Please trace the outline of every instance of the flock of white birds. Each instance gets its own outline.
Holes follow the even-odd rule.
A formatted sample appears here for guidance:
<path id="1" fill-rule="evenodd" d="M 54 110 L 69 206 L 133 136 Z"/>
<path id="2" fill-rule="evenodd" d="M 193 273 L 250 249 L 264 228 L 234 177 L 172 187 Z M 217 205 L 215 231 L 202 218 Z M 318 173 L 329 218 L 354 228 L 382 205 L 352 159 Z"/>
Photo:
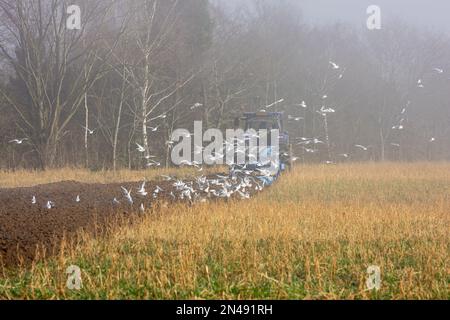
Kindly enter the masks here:
<path id="1" fill-rule="evenodd" d="M 237 168 L 231 168 L 229 176 L 219 175 L 218 174 L 211 177 L 203 176 L 198 177 L 193 180 L 185 181 L 166 175 L 162 175 L 163 180 L 172 182 L 172 188 L 168 191 L 168 196 L 175 200 L 184 200 L 190 203 L 206 202 L 210 199 L 216 198 L 229 199 L 234 195 L 241 199 L 250 199 L 252 192 L 257 192 L 261 191 L 268 185 L 264 177 L 274 177 L 268 170 L 262 168 L 249 170 L 244 166 Z M 124 204 L 131 206 L 140 202 L 139 209 L 142 213 L 146 210 L 142 197 L 152 197 L 149 199 L 156 200 L 165 190 L 157 185 L 153 191 L 149 192 L 146 188 L 147 181 L 145 179 L 133 194 L 133 188 L 128 189 L 121 185 L 122 196 L 118 200 L 115 196 L 112 201 L 113 206 Z M 49 210 L 55 208 L 56 205 L 54 201 L 46 200 L 44 207 Z M 38 205 L 37 197 L 34 195 L 31 200 L 31 205 Z M 81 199 L 80 194 L 73 198 L 75 203 L 80 203 Z M 256 171 L 259 175 L 254 175 Z"/>
<path id="2" fill-rule="evenodd" d="M 268 178 L 273 177 L 273 172 L 263 169 L 262 165 L 257 169 L 247 170 L 246 166 L 230 169 L 230 176 L 218 176 L 214 178 L 203 176 L 197 178 L 193 181 L 185 181 L 167 176 L 162 177 L 167 181 L 173 181 L 174 190 L 169 193 L 173 199 L 187 200 L 191 202 L 204 202 L 211 198 L 229 198 L 233 195 L 237 195 L 242 199 L 249 199 L 251 195 L 249 191 L 253 188 L 257 191 L 263 190 L 267 183 L 264 177 Z M 317 137 L 297 137 L 298 144 L 307 153 L 318 153 L 317 145 L 327 145 L 330 141 L 324 141 Z M 119 205 L 124 202 L 132 206 L 135 202 L 132 193 L 132 189 L 128 189 L 122 186 L 122 199 L 113 198 L 112 205 Z M 402 109 L 396 123 L 392 126 L 392 130 L 404 130 L 406 117 L 410 101 L 407 106 Z M 336 108 L 324 105 L 329 95 L 323 94 L 322 99 L 324 103 L 316 112 L 326 119 L 329 114 L 336 113 Z M 332 71 L 337 72 L 337 78 L 341 79 L 345 76 L 341 67 L 333 61 L 329 61 Z M 161 163 L 154 160 L 155 156 L 145 155 L 146 167 L 160 167 Z M 145 179 L 135 194 L 144 197 L 148 196 Z M 180 165 L 192 166 L 202 171 L 200 164 L 194 161 L 183 161 Z M 225 152 L 209 156 L 208 160 L 215 162 L 224 158 Z M 156 199 L 164 190 L 157 185 L 151 194 L 152 199 Z M 269 109 L 284 102 L 284 99 L 280 99 L 259 111 L 265 112 Z M 368 152 L 371 147 L 360 144 L 355 144 L 354 148 L 363 152 Z M 24 144 L 28 138 L 10 140 L 9 143 L 20 145 Z M 137 151 L 142 154 L 146 153 L 146 148 L 136 141 Z M 288 121 L 302 121 L 304 117 L 288 115 Z M 307 102 L 303 101 L 295 106 L 305 110 L 309 108 Z M 45 204 L 46 209 L 52 209 L 56 204 L 49 199 Z M 417 88 L 423 89 L 426 83 L 420 78 L 417 82 Z M 96 130 L 81 126 L 89 135 L 93 135 Z M 195 146 L 194 153 L 201 153 L 205 149 L 201 146 Z M 342 153 L 337 156 L 347 159 L 352 156 L 348 153 Z M 201 103 L 196 103 L 189 109 L 194 110 L 203 106 Z M 434 73 L 443 74 L 444 70 L 440 68 L 433 68 Z M 80 203 L 82 198 L 78 194 L 74 199 L 75 203 Z M 160 126 L 148 127 L 153 132 L 157 132 Z M 37 205 L 37 199 L 34 195 L 31 201 L 32 205 Z M 165 113 L 151 120 L 167 118 Z M 224 149 L 232 147 L 229 142 L 224 142 Z M 392 142 L 391 146 L 399 148 L 400 143 Z M 432 143 L 436 142 L 436 137 L 430 137 L 429 142 Z M 139 207 L 141 211 L 146 210 L 142 202 Z M 173 145 L 175 141 L 167 141 L 166 145 Z M 292 160 L 297 161 L 298 157 L 290 155 Z M 331 159 L 324 163 L 332 164 Z M 244 140 L 251 139 L 247 135 Z M 244 142 L 237 139 L 238 144 Z M 277 167 L 279 164 L 271 163 Z"/>

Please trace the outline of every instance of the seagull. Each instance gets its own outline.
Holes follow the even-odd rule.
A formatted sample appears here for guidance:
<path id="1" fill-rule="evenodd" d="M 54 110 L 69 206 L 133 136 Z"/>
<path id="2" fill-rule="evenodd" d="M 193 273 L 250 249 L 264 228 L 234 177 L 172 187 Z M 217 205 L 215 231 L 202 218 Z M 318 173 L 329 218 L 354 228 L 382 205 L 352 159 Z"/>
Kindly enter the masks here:
<path id="1" fill-rule="evenodd" d="M 144 182 L 142 183 L 140 188 L 137 192 L 138 194 L 142 196 L 146 196 L 148 194 L 145 189 L 145 187 L 146 181 L 142 181 Z"/>
<path id="2" fill-rule="evenodd" d="M 36 198 L 37 197 L 33 196 L 31 202 L 32 204 L 36 204 L 37 203 Z"/>
<path id="3" fill-rule="evenodd" d="M 391 146 L 398 147 L 400 147 L 400 144 L 396 143 L 391 143 Z"/>
<path id="4" fill-rule="evenodd" d="M 28 138 L 25 138 L 21 139 L 14 139 L 8 142 L 11 143 L 15 143 L 19 145 L 23 143 L 23 142 L 28 140 Z"/>
<path id="5" fill-rule="evenodd" d="M 159 126 L 155 126 L 157 127 L 148 127 L 152 132 L 156 132 L 158 130 Z"/>
<path id="6" fill-rule="evenodd" d="M 143 203 L 142 202 L 139 209 L 141 212 L 145 212 L 145 208 Z"/>
<path id="7" fill-rule="evenodd" d="M 80 197 L 78 194 L 75 200 L 75 202 L 79 203 L 80 201 Z"/>
<path id="8" fill-rule="evenodd" d="M 316 138 L 315 137 L 312 141 L 312 143 L 317 144 L 324 144 L 326 143 Z"/>
<path id="9" fill-rule="evenodd" d="M 170 146 L 174 144 L 175 142 L 176 141 L 169 140 L 168 141 L 167 140 L 165 144 Z"/>
<path id="10" fill-rule="evenodd" d="M 151 160 L 148 160 L 151 161 L 147 163 L 146 166 L 149 167 L 154 166 L 158 167 L 162 165 L 160 164 L 162 163 Z"/>
<path id="11" fill-rule="evenodd" d="M 433 138 L 430 138 L 429 142 L 431 142 L 431 143 L 436 141 L 436 138 L 432 137 Z"/>
<path id="12" fill-rule="evenodd" d="M 328 98 L 328 96 L 327 95 L 323 95 L 322 98 L 324 100 Z"/>
<path id="13" fill-rule="evenodd" d="M 86 130 L 89 134 L 89 135 L 93 135 L 96 129 L 94 129 L 92 130 L 84 126 L 81 126 L 82 128 Z"/>
<path id="14" fill-rule="evenodd" d="M 200 103 L 196 103 L 189 109 L 194 110 L 195 109 L 203 106 L 204 105 Z"/>
<path id="15" fill-rule="evenodd" d="M 299 121 L 305 119 L 302 117 L 297 117 L 290 115 L 288 115 L 288 119 L 290 120 Z"/>
<path id="16" fill-rule="evenodd" d="M 337 155 L 344 158 L 349 158 L 349 154 L 344 153 L 342 154 Z"/>
<path id="17" fill-rule="evenodd" d="M 128 191 L 125 187 L 121 186 L 121 188 L 123 191 L 124 196 L 128 201 L 131 204 L 133 204 L 133 200 L 131 196 L 131 189 L 129 190 Z"/>
<path id="18" fill-rule="evenodd" d="M 318 150 L 308 148 L 304 147 L 302 148 L 308 153 L 316 153 Z"/>
<path id="19" fill-rule="evenodd" d="M 137 143 L 136 142 L 137 147 L 137 151 L 141 153 L 145 152 L 145 148 L 139 144 Z"/>
<path id="20" fill-rule="evenodd" d="M 339 80 L 343 79 L 344 75 L 342 74 L 341 73 L 338 77 Z"/>
<path id="21" fill-rule="evenodd" d="M 162 118 L 160 119 L 164 119 L 168 116 L 166 114 L 162 114 L 158 116 L 154 119 Z"/>
<path id="22" fill-rule="evenodd" d="M 417 86 L 420 88 L 424 88 L 424 87 L 423 83 L 421 79 L 420 78 L 417 82 Z"/>
<path id="23" fill-rule="evenodd" d="M 120 204 L 120 200 L 119 202 L 115 197 L 113 200 L 113 204 L 116 205 Z"/>
<path id="24" fill-rule="evenodd" d="M 368 151 L 368 147 L 366 147 L 362 145 L 355 145 L 355 147 L 360 149 L 364 151 Z"/>
<path id="25" fill-rule="evenodd" d="M 444 73 L 444 70 L 440 68 L 434 68 L 433 70 L 440 74 Z"/>
<path id="26" fill-rule="evenodd" d="M 173 178 L 169 176 L 163 175 L 161 175 L 162 179 L 163 177 L 165 181 L 169 181 L 173 180 Z"/>
<path id="27" fill-rule="evenodd" d="M 47 201 L 46 208 L 49 209 L 49 210 L 53 208 L 55 204 L 53 204 L 55 203 L 51 201 Z"/>
<path id="28" fill-rule="evenodd" d="M 396 125 L 398 126 L 393 126 L 392 129 L 395 130 L 403 130 L 404 128 L 404 126 L 402 125 Z"/>
<path id="29" fill-rule="evenodd" d="M 340 69 L 340 66 L 333 62 L 334 61 L 329 61 L 329 63 L 332 67 L 335 71 L 336 70 Z"/>
<path id="30" fill-rule="evenodd" d="M 180 163 L 180 165 L 195 166 L 193 167 L 199 168 L 199 163 L 197 161 L 193 161 L 191 162 L 187 160 L 182 160 Z"/>
<path id="31" fill-rule="evenodd" d="M 274 106 L 280 103 L 284 102 L 284 99 L 279 99 L 281 100 L 278 100 L 271 104 L 265 107 L 266 109 Z"/>
<path id="32" fill-rule="evenodd" d="M 322 106 L 320 110 L 321 113 L 335 113 L 335 110 L 334 109 L 329 107 L 327 108 L 324 107 L 326 106 Z"/>
<path id="33" fill-rule="evenodd" d="M 306 101 L 303 101 L 299 104 L 297 104 L 295 105 L 303 108 L 306 109 L 307 107 L 306 103 L 304 102 Z"/>

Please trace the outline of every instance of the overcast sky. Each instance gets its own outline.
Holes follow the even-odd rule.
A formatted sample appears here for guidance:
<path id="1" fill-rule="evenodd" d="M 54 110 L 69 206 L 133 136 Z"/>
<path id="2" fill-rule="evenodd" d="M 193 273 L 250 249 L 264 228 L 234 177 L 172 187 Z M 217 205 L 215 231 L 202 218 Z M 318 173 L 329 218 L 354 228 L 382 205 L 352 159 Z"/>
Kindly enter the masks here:
<path id="1" fill-rule="evenodd" d="M 311 23 L 318 24 L 344 22 L 363 27 L 366 25 L 367 16 L 366 12 L 368 5 L 378 5 L 381 9 L 382 17 L 382 21 L 395 20 L 400 20 L 420 28 L 424 28 L 443 32 L 450 35 L 450 0 L 296 0 L 302 8 L 305 20 Z M 215 0 L 222 1 L 228 4 L 233 3 L 238 4 L 252 3 L 252 0 Z"/>
<path id="2" fill-rule="evenodd" d="M 399 19 L 421 28 L 425 28 L 444 32 L 450 35 L 450 0 L 298 0 L 301 4 L 305 17 L 309 22 L 318 23 L 336 22 L 338 21 L 349 22 L 357 25 L 364 26 L 367 18 L 366 10 L 369 5 L 377 5 L 381 8 L 382 18 L 388 20 Z"/>

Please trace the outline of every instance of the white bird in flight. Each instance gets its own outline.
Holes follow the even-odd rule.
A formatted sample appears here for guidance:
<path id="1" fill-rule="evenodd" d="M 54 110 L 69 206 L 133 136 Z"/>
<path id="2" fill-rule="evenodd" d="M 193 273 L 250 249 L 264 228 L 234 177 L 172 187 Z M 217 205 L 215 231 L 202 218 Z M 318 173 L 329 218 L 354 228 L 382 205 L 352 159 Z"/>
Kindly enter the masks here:
<path id="1" fill-rule="evenodd" d="M 433 70 L 440 74 L 444 73 L 444 70 L 440 68 L 434 68 Z"/>
<path id="2" fill-rule="evenodd" d="M 366 147 L 362 145 L 355 145 L 355 147 L 360 149 L 364 151 L 368 151 L 368 147 Z"/>
<path id="3" fill-rule="evenodd" d="M 421 79 L 420 78 L 417 82 L 417 86 L 420 88 L 424 88 L 424 87 L 423 83 Z"/>
<path id="4" fill-rule="evenodd" d="M 196 103 L 189 109 L 194 110 L 195 109 L 203 106 L 204 105 L 200 103 Z"/>
<path id="5" fill-rule="evenodd" d="M 316 153 L 318 150 L 308 148 L 304 147 L 302 148 L 308 153 Z"/>
<path id="6" fill-rule="evenodd" d="M 141 185 L 139 191 L 138 189 L 137 193 L 142 196 L 146 196 L 148 194 L 146 190 L 145 189 L 146 181 L 143 181 Z"/>
<path id="7" fill-rule="evenodd" d="M 334 62 L 333 61 L 329 61 L 330 64 L 334 70 L 336 70 L 340 69 L 340 66 Z"/>
<path id="8" fill-rule="evenodd" d="M 169 181 L 173 180 L 173 178 L 169 176 L 163 175 L 160 176 L 165 179 L 163 180 L 165 181 Z"/>
<path id="9" fill-rule="evenodd" d="M 335 110 L 334 109 L 330 107 L 326 108 L 325 106 L 322 106 L 320 110 L 321 113 L 335 113 Z"/>
<path id="10" fill-rule="evenodd" d="M 23 142 L 28 140 L 28 138 L 25 138 L 21 139 L 14 139 L 8 142 L 10 143 L 14 143 L 19 145 L 23 143 Z"/>
<path id="11" fill-rule="evenodd" d="M 295 105 L 301 107 L 305 109 L 307 108 L 306 102 L 304 101 L 303 101 L 299 104 L 297 104 Z"/>
<path id="12" fill-rule="evenodd" d="M 266 109 L 269 108 L 270 108 L 280 103 L 284 102 L 284 99 L 279 99 L 281 100 L 278 100 L 271 104 L 265 107 Z"/>
<path id="13" fill-rule="evenodd" d="M 160 164 L 162 163 L 151 160 L 148 160 L 151 161 L 147 163 L 146 166 L 149 167 L 155 166 L 158 167 L 162 165 Z"/>
<path id="14" fill-rule="evenodd" d="M 55 206 L 54 202 L 50 201 L 47 201 L 46 208 L 50 210 L 51 209 Z"/>
<path id="15" fill-rule="evenodd" d="M 81 200 L 80 201 L 80 197 L 78 194 L 75 200 L 75 202 L 79 203 Z"/>
<path id="16" fill-rule="evenodd" d="M 288 119 L 290 120 L 299 121 L 305 119 L 302 117 L 297 117 L 290 115 L 288 115 Z"/>
<path id="17" fill-rule="evenodd" d="M 131 196 L 131 189 L 129 190 L 128 191 L 125 187 L 121 186 L 121 188 L 123 192 L 124 196 L 130 204 L 133 204 L 133 200 Z"/>
<path id="18" fill-rule="evenodd" d="M 142 153 L 145 152 L 145 148 L 139 144 L 137 143 L 136 142 L 137 147 L 137 151 Z"/>
<path id="19" fill-rule="evenodd" d="M 89 134 L 89 135 L 93 135 L 96 129 L 94 129 L 92 130 L 84 126 L 81 126 L 82 128 L 86 130 Z"/>
<path id="20" fill-rule="evenodd" d="M 33 196 L 31 202 L 32 204 L 36 204 L 37 202 L 36 198 L 37 197 Z"/>

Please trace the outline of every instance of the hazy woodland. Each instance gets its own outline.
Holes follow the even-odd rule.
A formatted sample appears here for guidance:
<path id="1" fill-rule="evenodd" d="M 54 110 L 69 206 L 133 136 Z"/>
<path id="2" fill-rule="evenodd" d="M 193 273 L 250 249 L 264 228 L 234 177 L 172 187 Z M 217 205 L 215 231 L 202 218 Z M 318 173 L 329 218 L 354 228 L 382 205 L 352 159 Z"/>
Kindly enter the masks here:
<path id="1" fill-rule="evenodd" d="M 86 167 L 92 169 L 143 169 L 145 163 L 136 148 L 136 142 L 144 147 L 146 155 L 155 155 L 162 166 L 170 166 L 170 146 L 166 143 L 175 128 L 192 129 L 194 120 L 202 120 L 205 128 L 228 128 L 243 111 L 258 111 L 280 99 L 285 101 L 267 111 L 283 111 L 291 139 L 306 137 L 327 140 L 327 146 L 319 145 L 309 151 L 298 146 L 293 150 L 302 162 L 450 160 L 450 72 L 450 48 L 448 27 L 436 28 L 429 13 L 441 11 L 435 3 L 422 12 L 428 20 L 413 20 L 420 10 L 414 5 L 395 8 L 394 2 L 381 7 L 384 19 L 381 30 L 368 30 L 365 26 L 367 15 L 364 7 L 345 2 L 340 9 L 334 4 L 324 2 L 251 0 L 233 2 L 198 0 L 121 0 L 115 1 L 89 0 L 67 1 L 60 0 L 26 1 L 0 0 L 0 167 L 5 169 L 22 168 Z M 66 8 L 75 1 L 81 8 L 81 30 L 66 30 Z M 321 114 L 316 112 L 323 107 L 333 108 L 336 112 L 328 116 L 326 129 Z M 10 140 L 28 138 L 20 146 Z M 406 11 L 404 18 L 390 13 Z M 304 100 L 307 108 L 299 107 Z M 340 67 L 336 70 L 330 60 Z M 355 144 L 367 147 L 364 151 Z"/>

